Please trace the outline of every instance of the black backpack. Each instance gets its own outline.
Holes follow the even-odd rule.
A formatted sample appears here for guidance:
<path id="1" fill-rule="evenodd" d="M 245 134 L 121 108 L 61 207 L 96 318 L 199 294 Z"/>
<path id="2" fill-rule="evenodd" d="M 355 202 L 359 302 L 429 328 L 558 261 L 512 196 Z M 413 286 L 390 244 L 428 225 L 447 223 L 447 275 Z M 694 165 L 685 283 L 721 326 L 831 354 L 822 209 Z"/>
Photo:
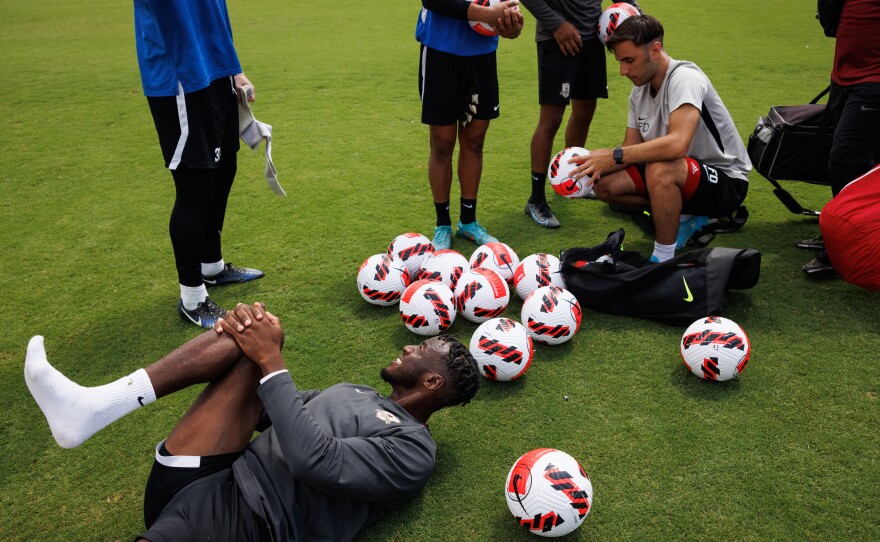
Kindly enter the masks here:
<path id="1" fill-rule="evenodd" d="M 760 270 L 760 253 L 754 249 L 706 248 L 681 254 L 664 263 L 649 263 L 638 252 L 621 250 L 625 232 L 621 229 L 610 234 L 605 242 L 592 248 L 581 247 L 566 249 L 560 254 L 561 270 L 567 289 L 575 295 L 582 307 L 608 313 L 643 318 L 673 325 L 688 325 L 699 318 L 722 313 L 726 307 L 726 292 L 731 289 L 749 289 L 758 282 Z"/>

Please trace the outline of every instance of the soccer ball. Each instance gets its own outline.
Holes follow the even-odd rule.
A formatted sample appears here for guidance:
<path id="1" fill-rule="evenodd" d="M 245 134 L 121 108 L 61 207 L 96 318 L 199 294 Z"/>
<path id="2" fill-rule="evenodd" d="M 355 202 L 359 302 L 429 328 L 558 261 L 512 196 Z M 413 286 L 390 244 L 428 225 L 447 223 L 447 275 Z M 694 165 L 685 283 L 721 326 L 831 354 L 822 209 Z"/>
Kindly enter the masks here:
<path id="1" fill-rule="evenodd" d="M 533 359 L 534 350 L 532 340 L 524 326 L 520 323 L 508 318 L 493 318 L 483 323 L 477 328 L 472 336 L 469 348 L 472 355 L 476 360 L 483 376 L 489 379 L 499 381 L 508 381 L 513 380 L 523 375 L 529 367 Z"/>
<path id="2" fill-rule="evenodd" d="M 551 161 L 548 171 L 548 176 L 552 187 L 557 194 L 567 198 L 573 198 L 584 197 L 591 193 L 593 188 L 589 183 L 591 177 L 587 176 L 576 179 L 570 176 L 572 172 L 579 164 L 567 163 L 571 159 L 580 156 L 588 155 L 591 152 L 581 147 L 567 147 L 557 153 Z"/>
<path id="3" fill-rule="evenodd" d="M 472 29 L 479 34 L 486 36 L 496 36 L 497 34 L 492 26 L 483 22 L 473 21 L 468 21 Z M 497 4 L 500 0 L 470 0 L 471 2 L 481 6 L 491 6 Z"/>
<path id="4" fill-rule="evenodd" d="M 632 4 L 622 3 L 615 3 L 608 7 L 601 15 L 598 23 L 597 36 L 602 45 L 606 44 L 607 39 L 624 20 L 632 16 L 641 14 Z"/>
<path id="5" fill-rule="evenodd" d="M 505 486 L 507 505 L 519 524 L 534 534 L 545 537 L 559 537 L 574 531 L 588 515 L 592 504 L 593 490 L 589 477 L 576 459 L 564 452 L 549 448 L 539 448 L 526 453 L 517 460 L 508 474 Z"/>
<path id="6" fill-rule="evenodd" d="M 427 256 L 433 252 L 434 248 L 430 239 L 423 235 L 418 233 L 408 232 L 398 236 L 392 241 L 387 250 L 388 254 L 395 255 L 403 261 L 407 268 L 411 278 L 417 277 L 423 263 Z"/>
<path id="7" fill-rule="evenodd" d="M 424 261 L 420 272 L 419 279 L 423 279 L 436 280 L 442 282 L 454 290 L 458 280 L 464 271 L 469 268 L 468 260 L 458 252 L 450 249 L 446 249 L 433 252 Z"/>
<path id="8" fill-rule="evenodd" d="M 565 283 L 560 270 L 560 262 L 558 258 L 546 253 L 536 253 L 524 258 L 516 269 L 513 280 L 515 289 L 520 298 L 524 300 L 539 287 L 546 286 L 556 286 L 560 288 L 565 288 Z"/>
<path id="9" fill-rule="evenodd" d="M 510 297 L 509 288 L 506 282 L 495 272 L 489 269 L 481 268 L 472 268 L 464 271 L 456 286 L 454 293 L 457 311 L 466 319 L 475 323 L 481 323 L 498 316 L 507 308 Z"/>
<path id="10" fill-rule="evenodd" d="M 733 321 L 722 317 L 711 316 L 697 320 L 691 324 L 683 334 L 680 346 L 681 355 L 684 363 L 692 373 L 705 380 L 726 381 L 734 378 L 743 371 L 750 357 L 750 342 L 742 328 Z"/>
<path id="11" fill-rule="evenodd" d="M 440 282 L 427 280 L 419 280 L 409 285 L 403 293 L 400 303 L 400 311 L 401 317 L 406 327 L 415 334 L 430 336 L 437 335 L 447 330 L 453 323 L 457 314 L 452 293 L 448 286 Z"/>
<path id="12" fill-rule="evenodd" d="M 362 297 L 369 303 L 381 306 L 389 306 L 398 302 L 402 293 L 410 283 L 410 275 L 404 263 L 396 257 L 386 254 L 376 254 L 367 258 L 360 267 L 357 276 L 357 286 Z"/>
<path id="13" fill-rule="evenodd" d="M 501 278 L 508 282 L 512 282 L 515 271 L 520 262 L 516 253 L 507 245 L 501 242 L 489 242 L 477 248 L 471 256 L 469 262 L 471 268 L 485 268 L 497 272 Z"/>
<path id="14" fill-rule="evenodd" d="M 521 320 L 526 326 L 530 334 L 534 340 L 550 345 L 556 345 L 568 341 L 578 331 L 582 318 L 582 310 L 576 298 L 570 291 L 554 286 L 546 286 L 536 289 L 523 303 L 521 313 Z"/>

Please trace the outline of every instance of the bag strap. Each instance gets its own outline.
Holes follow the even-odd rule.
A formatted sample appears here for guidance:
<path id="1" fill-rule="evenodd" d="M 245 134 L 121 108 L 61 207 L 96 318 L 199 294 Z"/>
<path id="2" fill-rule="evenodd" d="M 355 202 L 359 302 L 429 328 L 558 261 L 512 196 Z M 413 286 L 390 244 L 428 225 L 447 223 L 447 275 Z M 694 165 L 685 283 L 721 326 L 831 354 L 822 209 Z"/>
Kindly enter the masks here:
<path id="1" fill-rule="evenodd" d="M 808 103 L 812 104 L 815 104 L 823 97 L 830 92 L 831 86 L 830 84 L 813 99 Z"/>

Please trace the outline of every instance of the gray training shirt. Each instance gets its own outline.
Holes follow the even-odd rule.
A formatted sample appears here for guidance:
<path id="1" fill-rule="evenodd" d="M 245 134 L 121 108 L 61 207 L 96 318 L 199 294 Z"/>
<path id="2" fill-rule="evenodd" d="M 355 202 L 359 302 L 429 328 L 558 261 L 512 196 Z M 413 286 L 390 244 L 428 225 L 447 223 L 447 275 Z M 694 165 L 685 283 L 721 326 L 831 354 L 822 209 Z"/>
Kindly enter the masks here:
<path id="1" fill-rule="evenodd" d="M 427 427 L 416 420 L 394 402 L 379 395 L 375 389 L 361 385 L 339 384 L 322 391 L 298 392 L 289 373 L 272 376 L 257 391 L 273 424 L 252 442 L 232 466 L 239 489 L 253 512 L 266 520 L 274 540 L 309 541 L 341 541 L 353 539 L 358 532 L 383 516 L 388 509 L 419 494 L 433 471 L 436 445 Z"/>

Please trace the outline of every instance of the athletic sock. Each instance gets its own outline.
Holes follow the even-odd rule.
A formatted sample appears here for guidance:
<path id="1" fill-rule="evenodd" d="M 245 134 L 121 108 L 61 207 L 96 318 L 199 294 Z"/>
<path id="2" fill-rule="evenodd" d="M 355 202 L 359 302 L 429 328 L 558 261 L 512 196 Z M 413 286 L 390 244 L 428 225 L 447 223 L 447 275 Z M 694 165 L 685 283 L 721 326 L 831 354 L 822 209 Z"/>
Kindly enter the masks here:
<path id="1" fill-rule="evenodd" d="M 675 243 L 667 245 L 661 244 L 655 241 L 654 246 L 654 250 L 652 256 L 659 262 L 663 262 L 669 260 L 673 258 L 675 254 L 676 245 Z"/>
<path id="2" fill-rule="evenodd" d="M 50 365 L 46 357 L 42 336 L 34 336 L 28 344 L 24 373 L 27 386 L 48 421 L 52 435 L 62 448 L 72 448 L 80 445 L 91 436 L 111 423 L 133 411 L 156 400 L 155 393 L 146 371 L 141 369 L 114 382 L 102 386 L 87 388 L 74 383 Z"/>
<path id="3" fill-rule="evenodd" d="M 202 276 L 207 277 L 212 277 L 219 274 L 223 271 L 225 267 L 225 261 L 221 258 L 218 262 L 208 263 L 201 263 L 201 270 Z"/>
<path id="4" fill-rule="evenodd" d="M 546 179 L 547 175 L 546 172 L 542 173 L 533 171 L 531 173 L 531 195 L 529 199 L 529 203 L 535 203 L 546 202 L 545 189 Z"/>
<path id="5" fill-rule="evenodd" d="M 199 303 L 203 302 L 209 296 L 205 284 L 195 287 L 186 286 L 181 284 L 180 286 L 181 296 L 184 308 L 191 310 L 195 309 Z"/>
<path id="6" fill-rule="evenodd" d="M 436 221 L 436 226 L 451 226 L 451 220 L 449 208 L 449 201 L 440 203 L 434 202 L 437 220 Z"/>
<path id="7" fill-rule="evenodd" d="M 460 198 L 460 222 L 463 224 L 468 224 L 476 221 L 476 211 L 477 199 L 470 199 Z"/>

